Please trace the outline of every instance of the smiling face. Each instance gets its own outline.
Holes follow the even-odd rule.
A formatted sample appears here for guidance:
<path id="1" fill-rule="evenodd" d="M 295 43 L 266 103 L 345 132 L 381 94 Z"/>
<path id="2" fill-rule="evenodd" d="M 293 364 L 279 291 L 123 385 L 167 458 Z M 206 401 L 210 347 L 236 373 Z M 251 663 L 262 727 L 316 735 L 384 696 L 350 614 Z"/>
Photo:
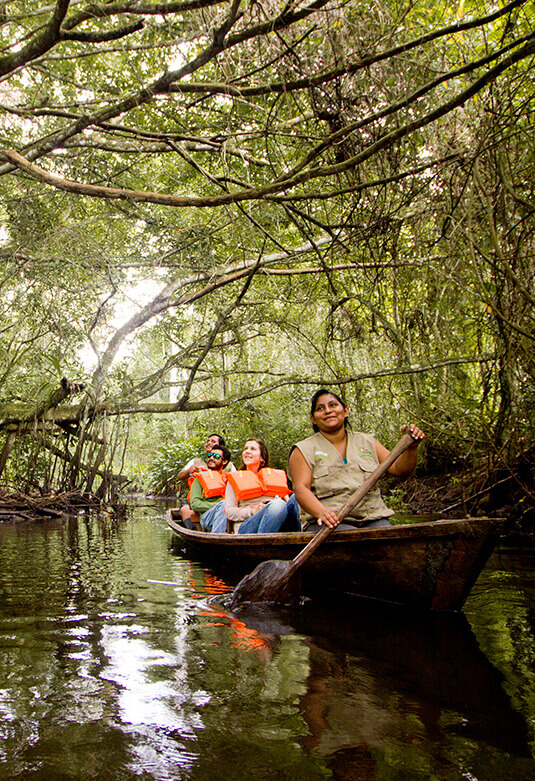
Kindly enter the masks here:
<path id="1" fill-rule="evenodd" d="M 311 422 L 322 432 L 328 433 L 330 432 L 334 433 L 345 427 L 345 422 L 349 412 L 348 408 L 342 404 L 332 393 L 326 393 L 321 395 L 317 398 L 313 413 L 311 417 Z"/>
<path id="2" fill-rule="evenodd" d="M 207 440 L 205 446 L 205 450 L 207 454 L 219 446 L 220 446 L 219 435 L 211 435 Z"/>
<path id="3" fill-rule="evenodd" d="M 260 444 L 255 440 L 247 440 L 242 453 L 242 460 L 247 469 L 254 471 L 258 471 L 265 463 Z"/>
<path id="4" fill-rule="evenodd" d="M 207 455 L 207 459 L 206 461 L 207 465 L 210 470 L 221 471 L 226 464 L 223 457 L 223 452 L 220 447 L 212 447 L 212 448 Z"/>

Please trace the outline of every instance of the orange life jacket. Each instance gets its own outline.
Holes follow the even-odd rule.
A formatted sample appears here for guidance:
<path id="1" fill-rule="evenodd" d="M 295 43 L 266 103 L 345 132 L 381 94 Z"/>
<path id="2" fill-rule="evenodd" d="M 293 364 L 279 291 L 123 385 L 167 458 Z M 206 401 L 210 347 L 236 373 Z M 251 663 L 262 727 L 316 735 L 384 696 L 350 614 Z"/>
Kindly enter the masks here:
<path id="1" fill-rule="evenodd" d="M 195 472 L 188 477 L 188 486 L 190 489 L 193 483 L 193 482 L 199 474 L 199 472 Z M 202 471 L 209 471 L 207 466 L 203 466 L 199 468 Z"/>
<path id="2" fill-rule="evenodd" d="M 278 496 L 282 498 L 292 493 L 288 487 L 286 474 L 284 470 L 269 468 L 264 468 L 259 471 L 258 475 L 263 487 L 263 494 L 272 497 Z"/>
<path id="3" fill-rule="evenodd" d="M 227 474 L 227 479 L 234 491 L 238 501 L 256 498 L 262 496 L 266 496 L 273 497 L 278 496 L 282 497 L 288 495 L 290 491 L 287 486 L 286 473 L 282 470 L 267 468 L 263 468 L 257 473 L 250 470 L 243 470 L 232 472 Z"/>
<path id="4" fill-rule="evenodd" d="M 202 486 L 203 492 L 205 498 L 212 498 L 218 496 L 223 497 L 225 492 L 226 484 L 226 476 L 215 470 L 204 471 L 198 472 L 196 476 Z"/>
<path id="5" fill-rule="evenodd" d="M 194 481 L 201 472 L 203 472 L 208 471 L 208 467 L 204 466 L 200 467 L 200 472 L 198 472 L 191 474 L 188 478 L 188 486 L 190 490 L 189 490 L 186 498 L 188 503 L 190 502 L 191 488 L 192 485 Z"/>
<path id="6" fill-rule="evenodd" d="M 254 498 L 262 496 L 262 485 L 257 474 L 250 470 L 241 470 L 229 473 L 227 479 L 234 491 L 238 501 Z"/>

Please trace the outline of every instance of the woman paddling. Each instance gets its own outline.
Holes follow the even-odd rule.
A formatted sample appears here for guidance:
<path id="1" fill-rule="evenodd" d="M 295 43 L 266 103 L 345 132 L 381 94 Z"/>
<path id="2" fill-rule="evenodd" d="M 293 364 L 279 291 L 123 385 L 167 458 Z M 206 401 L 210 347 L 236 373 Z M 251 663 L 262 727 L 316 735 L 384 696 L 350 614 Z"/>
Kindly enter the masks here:
<path id="1" fill-rule="evenodd" d="M 242 463 L 238 471 L 229 474 L 225 495 L 225 516 L 231 531 L 237 531 L 241 534 L 266 533 L 273 533 L 281 531 L 300 531 L 299 512 L 295 498 L 288 489 L 284 470 L 269 470 L 269 456 L 267 448 L 262 440 L 252 438 L 246 441 L 242 455 Z M 216 522 L 212 528 L 212 532 L 221 532 L 226 530 L 221 522 Z"/>
<path id="2" fill-rule="evenodd" d="M 387 456 L 389 451 L 369 434 L 347 431 L 348 408 L 343 400 L 335 393 L 322 388 L 313 395 L 311 405 L 311 420 L 315 434 L 293 446 L 289 460 L 289 471 L 297 501 L 301 509 L 300 519 L 304 530 L 315 531 L 323 524 L 333 528 L 339 525 L 339 529 L 353 529 L 357 526 L 373 527 L 390 525 L 388 518 L 394 513 L 383 501 L 379 488 L 372 489 L 358 506 L 353 509 L 344 523 L 340 523 L 336 513 L 349 497 Z M 391 474 L 403 478 L 411 473 L 416 465 L 418 446 L 425 434 L 418 428 L 411 424 L 408 429 L 415 442 L 394 463 L 387 471 Z"/>

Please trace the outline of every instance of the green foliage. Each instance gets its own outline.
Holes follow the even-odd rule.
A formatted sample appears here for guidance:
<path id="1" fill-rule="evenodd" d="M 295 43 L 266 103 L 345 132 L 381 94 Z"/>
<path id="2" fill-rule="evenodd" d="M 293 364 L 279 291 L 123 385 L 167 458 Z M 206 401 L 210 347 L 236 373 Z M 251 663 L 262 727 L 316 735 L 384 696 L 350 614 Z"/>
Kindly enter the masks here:
<path id="1" fill-rule="evenodd" d="M 65 181 L 55 189 L 37 169 L 21 171 L 0 161 L 1 419 L 7 427 L 31 416 L 64 375 L 86 383 L 92 411 L 102 405 L 115 414 L 134 414 L 128 459 L 132 472 L 162 489 L 183 457 L 214 430 L 224 432 L 237 462 L 247 436 L 263 437 L 277 466 L 284 466 L 290 445 L 310 432 L 307 402 L 316 386 L 334 384 L 348 399 L 355 428 L 371 431 L 388 446 L 398 439 L 400 424 L 413 419 L 428 431 L 428 467 L 439 470 L 487 451 L 513 452 L 521 438 L 533 439 L 535 255 L 533 121 L 533 67 L 527 2 L 491 22 L 480 20 L 499 7 L 463 2 L 446 12 L 438 6 L 328 2 L 311 15 L 293 19 L 291 3 L 241 4 L 239 17 L 229 21 L 230 3 L 189 10 L 161 9 L 157 17 L 138 8 L 139 29 L 122 34 L 133 19 L 113 3 L 95 17 L 81 4 L 69 7 L 57 41 L 36 55 L 39 33 L 50 21 L 51 7 L 15 2 L 6 7 L 0 27 L 2 87 L 0 123 L 4 149 L 25 150 L 28 162 Z M 66 191 L 68 182 L 100 189 L 97 198 Z M 229 24 L 223 50 L 211 49 L 215 30 Z M 138 194 L 116 200 L 110 194 L 125 187 Z M 164 424 L 162 415 L 177 412 L 182 421 Z M 286 8 L 275 35 L 270 23 Z M 469 85 L 480 85 L 475 96 L 462 95 Z"/>
<path id="2" fill-rule="evenodd" d="M 197 436 L 185 442 L 170 444 L 157 448 L 151 461 L 145 471 L 143 476 L 146 487 L 150 488 L 155 494 L 174 493 L 180 489 L 176 476 L 189 460 L 203 452 L 204 441 L 200 441 Z"/>
<path id="3" fill-rule="evenodd" d="M 236 466 L 240 463 L 242 450 L 246 440 L 251 437 L 263 440 L 268 448 L 271 466 L 285 469 L 290 449 L 293 444 L 312 433 L 307 417 L 309 400 L 303 398 L 303 393 L 288 391 L 282 391 L 260 400 L 240 402 L 234 405 L 224 414 L 224 435 Z"/>

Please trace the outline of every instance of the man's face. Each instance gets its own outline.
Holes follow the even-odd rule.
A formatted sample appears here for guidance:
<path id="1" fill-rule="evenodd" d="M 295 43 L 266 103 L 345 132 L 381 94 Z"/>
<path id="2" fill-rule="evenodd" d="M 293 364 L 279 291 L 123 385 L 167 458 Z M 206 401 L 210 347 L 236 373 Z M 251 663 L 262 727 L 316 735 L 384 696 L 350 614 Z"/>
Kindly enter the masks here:
<path id="1" fill-rule="evenodd" d="M 205 445 L 205 449 L 206 453 L 208 453 L 219 446 L 219 437 L 215 435 L 211 435 L 207 440 Z"/>
<path id="2" fill-rule="evenodd" d="M 221 449 L 217 447 L 213 447 L 207 455 L 207 465 L 210 470 L 220 471 L 224 468 L 225 464 L 223 460 L 223 454 Z"/>

